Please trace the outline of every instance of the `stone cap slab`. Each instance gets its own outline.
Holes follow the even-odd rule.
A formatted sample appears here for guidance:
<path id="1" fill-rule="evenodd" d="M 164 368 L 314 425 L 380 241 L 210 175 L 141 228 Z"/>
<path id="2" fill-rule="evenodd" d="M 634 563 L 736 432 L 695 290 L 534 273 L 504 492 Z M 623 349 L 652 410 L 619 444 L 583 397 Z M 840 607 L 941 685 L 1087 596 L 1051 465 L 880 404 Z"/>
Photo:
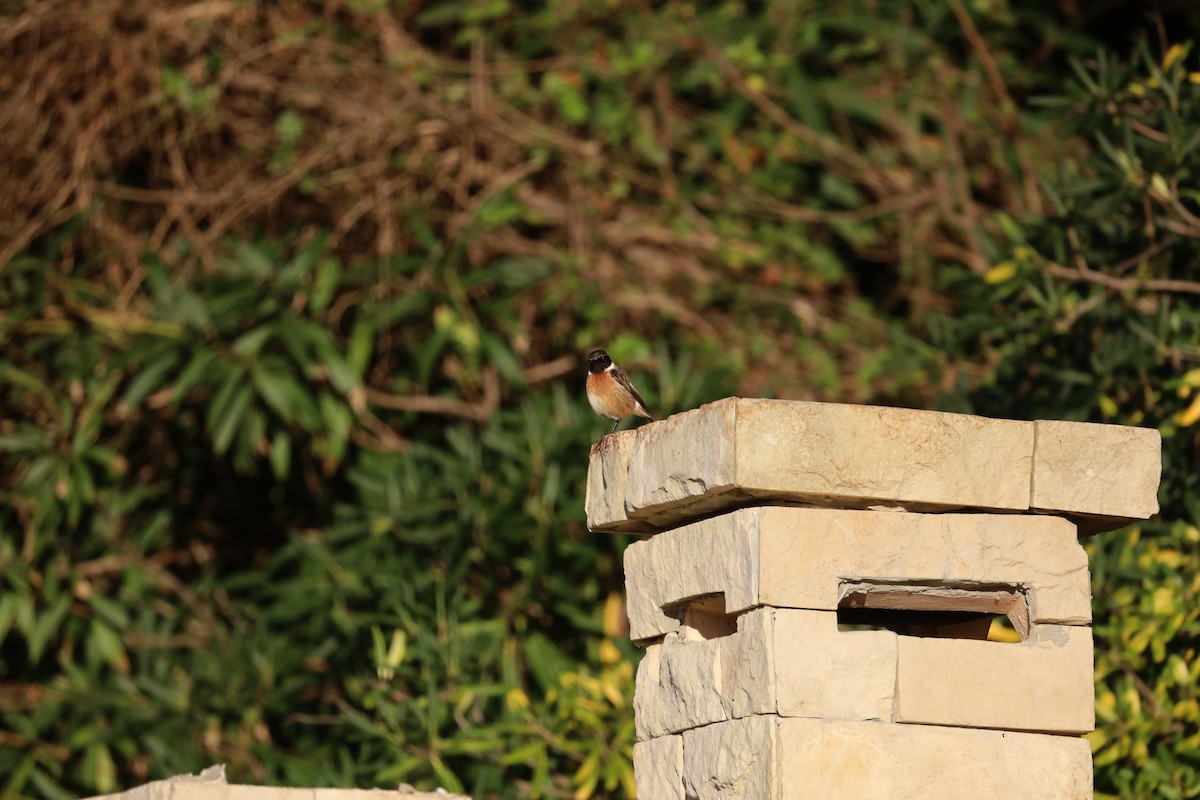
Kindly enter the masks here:
<path id="1" fill-rule="evenodd" d="M 643 741 L 726 720 L 762 714 L 829 719 L 865 720 L 1069 734 L 1089 733 L 1095 726 L 1092 635 L 1089 627 L 1035 625 L 1026 641 L 1013 643 L 969 639 L 902 636 L 888 630 L 840 630 L 836 612 L 759 608 L 739 616 L 735 633 L 711 639 L 674 634 L 649 647 L 638 668 L 634 705 L 637 736 Z"/>
<path id="2" fill-rule="evenodd" d="M 932 598 L 942 610 L 988 610 L 1009 615 L 1017 626 L 1032 624 L 1087 625 L 1091 619 L 1091 598 L 1087 556 L 1077 538 L 1075 525 L 1062 518 L 1036 515 L 924 514 L 768 506 L 743 509 L 707 519 L 631 543 L 623 555 L 631 639 L 645 643 L 681 629 L 688 608 L 701 603 L 733 616 L 758 606 L 835 611 L 851 597 L 871 597 L 874 591 L 911 599 Z M 954 605 L 993 593 L 1012 596 L 1015 610 Z M 904 608 L 895 604 L 874 607 Z"/>
<path id="3" fill-rule="evenodd" d="M 1157 430 L 1128 426 L 1056 421 L 1036 421 L 1035 442 L 1030 508 L 1038 512 L 1075 514 L 1083 518 L 1082 528 L 1103 528 L 1112 522 L 1147 518 L 1158 512 L 1157 492 L 1161 475 L 1161 436 Z"/>
<path id="4" fill-rule="evenodd" d="M 628 431 L 604 437 L 592 447 L 587 488 L 587 523 L 593 531 L 656 533 L 705 516 L 752 504 L 785 503 L 856 509 L 889 507 L 912 511 L 973 510 L 1064 514 L 1077 518 L 1084 533 L 1112 529 L 1156 513 L 1161 464 L 1161 439 L 1157 430 L 1090 423 L 1013 421 L 962 414 L 873 406 L 779 400 L 728 398 Z"/>
<path id="5" fill-rule="evenodd" d="M 909 726 L 884 723 L 781 718 L 765 714 L 701 727 L 682 733 L 684 796 L 698 800 L 842 800 L 849 798 L 956 800 L 969 796 L 973 800 L 1090 800 L 1093 796 L 1091 752 L 1087 740 L 1052 735 L 932 726 Z"/>

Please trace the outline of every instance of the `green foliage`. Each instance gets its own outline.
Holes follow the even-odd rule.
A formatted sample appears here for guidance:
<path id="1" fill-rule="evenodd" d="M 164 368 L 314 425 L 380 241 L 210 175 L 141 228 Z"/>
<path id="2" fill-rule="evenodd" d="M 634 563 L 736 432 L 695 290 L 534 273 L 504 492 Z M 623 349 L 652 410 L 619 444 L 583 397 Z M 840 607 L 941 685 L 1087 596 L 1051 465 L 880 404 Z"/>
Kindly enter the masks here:
<path id="1" fill-rule="evenodd" d="M 233 242 L 218 269 L 182 280 L 149 261 L 141 311 L 107 312 L 113 301 L 81 269 L 52 282 L 33 258 L 13 263 L 0 279 L 11 339 L 0 368 L 10 420 L 4 423 L 3 467 L 10 476 L 0 549 L 6 583 L 0 614 L 6 672 L 26 677 L 2 712 L 12 736 L 0 753 L 6 795 L 111 791 L 119 781 L 191 769 L 205 760 L 228 761 L 236 777 L 296 784 L 432 783 L 485 795 L 549 796 L 630 789 L 632 649 L 622 635 L 620 539 L 585 534 L 580 501 L 590 440 L 603 426 L 564 384 L 492 413 L 486 422 L 425 426 L 406 414 L 393 421 L 413 436 L 403 440 L 365 408 L 362 376 L 380 344 L 379 331 L 403 321 L 416 336 L 393 339 L 392 358 L 410 364 L 411 382 L 451 352 L 496 365 L 499 379 L 525 386 L 519 361 L 502 339 L 453 315 L 444 287 L 432 286 L 426 306 L 403 303 L 360 306 L 330 325 L 331 299 L 375 285 L 378 272 L 343 269 L 315 239 L 287 258 L 269 246 Z M 724 394 L 716 382 L 678 379 L 695 368 L 659 349 L 661 395 L 684 408 Z"/>
<path id="2" fill-rule="evenodd" d="M 1125 797 L 1197 797 L 1197 433 L 1200 423 L 1197 281 L 1200 76 L 1186 44 L 1120 64 L 1070 12 L 1035 3 L 665 3 L 388 2 L 141 5 L 101 0 L 26 16 L 0 48 L 15 88 L 0 97 L 0 250 L 0 306 L 0 796 L 57 798 L 94 794 L 224 760 L 235 780 L 308 785 L 439 785 L 481 797 L 631 797 L 633 650 L 624 633 L 620 538 L 587 534 L 582 511 L 588 445 L 607 428 L 581 401 L 581 351 L 606 345 L 663 416 L 730 393 L 927 405 L 1005 416 L 1087 419 L 1158 426 L 1166 439 L 1162 520 L 1093 541 L 1100 732 L 1092 736 L 1099 789 Z"/>

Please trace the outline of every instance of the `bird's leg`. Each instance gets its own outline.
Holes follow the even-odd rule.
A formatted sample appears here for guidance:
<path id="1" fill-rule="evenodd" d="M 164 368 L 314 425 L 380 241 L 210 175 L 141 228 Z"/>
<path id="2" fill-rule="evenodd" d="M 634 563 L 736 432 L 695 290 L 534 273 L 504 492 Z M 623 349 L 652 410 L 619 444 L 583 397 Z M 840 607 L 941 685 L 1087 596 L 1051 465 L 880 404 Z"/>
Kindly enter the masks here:
<path id="1" fill-rule="evenodd" d="M 617 419 L 614 423 L 609 435 L 616 432 L 618 426 L 620 422 L 620 419 Z"/>

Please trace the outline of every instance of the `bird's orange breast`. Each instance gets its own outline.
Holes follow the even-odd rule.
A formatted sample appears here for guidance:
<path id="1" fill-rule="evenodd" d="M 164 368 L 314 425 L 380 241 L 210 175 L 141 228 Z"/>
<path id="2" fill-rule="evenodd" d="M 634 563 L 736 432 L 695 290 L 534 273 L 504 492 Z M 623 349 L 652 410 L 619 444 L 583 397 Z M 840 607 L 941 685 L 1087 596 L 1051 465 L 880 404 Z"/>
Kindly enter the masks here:
<path id="1" fill-rule="evenodd" d="M 586 382 L 587 396 L 592 409 L 600 416 L 616 420 L 636 414 L 636 402 L 630 393 L 623 388 L 608 372 L 588 374 Z"/>

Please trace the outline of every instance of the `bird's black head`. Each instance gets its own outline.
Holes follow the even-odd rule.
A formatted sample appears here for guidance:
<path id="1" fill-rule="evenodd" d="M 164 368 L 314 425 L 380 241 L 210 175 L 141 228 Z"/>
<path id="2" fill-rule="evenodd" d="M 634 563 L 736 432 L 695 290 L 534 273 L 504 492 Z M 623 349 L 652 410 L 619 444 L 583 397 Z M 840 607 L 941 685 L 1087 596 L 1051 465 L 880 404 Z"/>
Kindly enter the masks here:
<path id="1" fill-rule="evenodd" d="M 593 374 L 602 373 L 612 364 L 612 360 L 605 351 L 601 349 L 591 351 L 588 355 L 588 371 Z"/>

